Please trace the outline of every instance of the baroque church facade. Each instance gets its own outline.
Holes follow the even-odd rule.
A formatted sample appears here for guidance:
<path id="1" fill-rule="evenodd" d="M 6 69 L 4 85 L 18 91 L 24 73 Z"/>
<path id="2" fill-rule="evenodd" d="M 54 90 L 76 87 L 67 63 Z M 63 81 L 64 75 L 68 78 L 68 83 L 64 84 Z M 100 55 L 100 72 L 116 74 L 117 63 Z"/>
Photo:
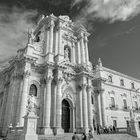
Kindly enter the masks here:
<path id="1" fill-rule="evenodd" d="M 24 125 L 24 117 L 27 113 L 32 111 L 38 116 L 37 125 L 37 134 L 59 134 L 77 131 L 78 132 L 88 132 L 89 128 L 93 130 L 97 123 L 103 126 L 115 125 L 117 127 L 128 127 L 132 117 L 137 123 L 137 128 L 140 128 L 140 94 L 139 90 L 140 86 L 140 81 L 136 79 L 106 68 L 102 66 L 101 60 L 99 59 L 97 67 L 93 67 L 91 62 L 89 61 L 88 42 L 88 36 L 90 35 L 82 25 L 77 25 L 70 20 L 68 16 L 61 16 L 57 17 L 53 15 L 43 16 L 39 19 L 36 29 L 30 31 L 27 46 L 17 51 L 17 55 L 11 60 L 9 62 L 10 65 L 0 70 L 0 135 L 6 135 L 9 126 L 22 128 Z"/>

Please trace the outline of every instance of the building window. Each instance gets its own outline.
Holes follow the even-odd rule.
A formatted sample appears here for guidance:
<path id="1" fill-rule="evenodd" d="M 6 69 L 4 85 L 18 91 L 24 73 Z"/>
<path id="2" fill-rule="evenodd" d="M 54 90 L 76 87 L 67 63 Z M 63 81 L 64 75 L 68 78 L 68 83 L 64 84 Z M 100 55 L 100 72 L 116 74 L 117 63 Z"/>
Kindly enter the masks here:
<path id="1" fill-rule="evenodd" d="M 91 98 L 91 103 L 94 104 L 94 99 L 92 95 Z"/>
<path id="2" fill-rule="evenodd" d="M 140 121 L 138 121 L 138 126 L 140 130 Z"/>
<path id="3" fill-rule="evenodd" d="M 111 107 L 115 107 L 115 101 L 114 97 L 111 97 Z"/>
<path id="4" fill-rule="evenodd" d="M 124 110 L 125 109 L 127 109 L 127 103 L 126 99 L 123 99 Z"/>
<path id="5" fill-rule="evenodd" d="M 112 77 L 110 74 L 108 77 L 108 81 L 111 82 L 113 82 Z"/>
<path id="6" fill-rule="evenodd" d="M 37 88 L 33 83 L 30 87 L 29 95 L 37 96 Z"/>
<path id="7" fill-rule="evenodd" d="M 130 127 L 130 124 L 128 120 L 126 120 L 127 129 L 128 128 Z"/>
<path id="8" fill-rule="evenodd" d="M 117 121 L 115 120 L 113 120 L 113 127 L 114 125 L 116 129 L 117 127 Z"/>
<path id="9" fill-rule="evenodd" d="M 137 101 L 134 101 L 135 110 L 138 110 L 138 105 Z"/>
<path id="10" fill-rule="evenodd" d="M 122 78 L 120 81 L 120 85 L 123 86 L 124 86 L 124 80 Z"/>
<path id="11" fill-rule="evenodd" d="M 131 83 L 131 88 L 134 89 L 135 89 L 134 83 Z"/>

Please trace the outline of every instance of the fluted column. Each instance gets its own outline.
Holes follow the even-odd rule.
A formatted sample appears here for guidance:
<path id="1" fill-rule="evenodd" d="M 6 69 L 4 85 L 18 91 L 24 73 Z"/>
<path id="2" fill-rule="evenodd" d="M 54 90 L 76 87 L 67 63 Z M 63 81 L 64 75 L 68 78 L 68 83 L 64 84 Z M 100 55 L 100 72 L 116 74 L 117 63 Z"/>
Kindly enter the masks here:
<path id="1" fill-rule="evenodd" d="M 51 117 L 50 119 L 51 115 L 51 84 L 53 77 L 51 76 L 47 76 L 46 81 L 46 93 L 44 95 L 44 114 L 43 121 L 44 119 L 43 124 L 44 130 L 44 134 L 52 134 L 52 130 L 50 128 L 50 121 Z"/>
<path id="2" fill-rule="evenodd" d="M 24 121 L 23 117 L 26 115 L 27 111 L 26 106 L 27 106 L 28 94 L 29 79 L 30 74 L 29 71 L 26 71 L 23 77 L 23 84 L 21 96 L 21 104 L 20 108 L 19 121 L 19 125 L 22 126 L 24 125 Z"/>
<path id="3" fill-rule="evenodd" d="M 75 63 L 75 56 L 76 58 L 75 53 L 75 47 L 73 42 L 72 52 L 73 51 L 72 55 L 73 61 L 74 65 Z"/>
<path id="4" fill-rule="evenodd" d="M 86 133 L 87 133 L 88 129 L 88 112 L 87 107 L 88 109 L 87 102 L 87 94 L 86 90 L 87 86 L 86 84 L 83 84 L 81 85 L 82 89 L 82 94 L 83 108 L 83 128 Z"/>
<path id="5" fill-rule="evenodd" d="M 84 42 L 85 46 L 85 50 L 86 56 L 85 55 L 86 59 L 87 64 L 89 62 L 89 58 L 88 47 L 87 43 L 88 41 L 87 36 L 85 36 L 85 41 Z"/>
<path id="6" fill-rule="evenodd" d="M 49 51 L 49 31 L 47 27 L 46 32 L 46 55 Z"/>
<path id="7" fill-rule="evenodd" d="M 97 95 L 98 93 L 97 97 L 98 101 L 98 112 L 99 116 L 98 120 L 101 126 L 102 126 L 102 116 L 101 103 L 101 95 L 99 91 L 98 91 Z"/>
<path id="8" fill-rule="evenodd" d="M 78 40 L 77 45 L 77 61 L 79 65 L 81 62 L 81 55 L 80 46 L 80 42 Z"/>
<path id="9" fill-rule="evenodd" d="M 59 133 L 64 133 L 64 132 L 61 127 L 61 123 L 62 111 L 62 98 L 61 87 L 63 79 L 61 77 L 57 79 L 57 91 L 56 95 L 57 93 L 56 98 L 56 129 L 55 130 L 57 131 L 55 131 L 58 135 L 58 133 L 61 134 Z"/>
<path id="10" fill-rule="evenodd" d="M 49 52 L 52 53 L 53 51 L 53 33 L 54 25 L 54 21 L 51 21 L 50 25 L 49 36 Z"/>
<path id="11" fill-rule="evenodd" d="M 78 86 L 77 89 L 77 94 L 78 92 L 76 99 L 77 97 L 76 102 L 76 128 L 77 132 L 82 132 L 83 124 L 83 116 L 82 103 L 82 95 L 81 86 Z"/>
<path id="12" fill-rule="evenodd" d="M 62 28 L 62 24 L 60 20 L 57 26 L 57 31 L 55 32 L 59 34 L 55 37 L 58 37 L 56 38 L 58 43 L 57 42 L 57 46 L 56 47 L 58 48 L 57 52 L 58 50 L 56 57 L 55 56 L 55 61 L 58 62 L 62 60 L 63 58 L 64 60 L 64 49 L 62 43 L 62 35 L 63 33 Z"/>
<path id="13" fill-rule="evenodd" d="M 93 130 L 94 130 L 93 127 L 92 113 L 92 108 L 91 97 L 92 87 L 90 86 L 87 87 L 88 103 L 88 118 L 89 128 Z"/>
<path id="14" fill-rule="evenodd" d="M 47 49 L 48 47 L 47 52 L 48 50 L 45 60 L 53 63 L 54 61 L 53 47 L 54 37 L 53 38 L 54 34 L 53 36 L 54 26 L 55 26 L 54 23 L 53 19 L 51 19 L 48 24 L 48 25 L 47 29 L 48 27 L 47 31 L 48 29 L 47 34 L 47 41 L 48 39 L 47 46 L 48 44 Z"/>
<path id="15" fill-rule="evenodd" d="M 81 55 L 82 61 L 82 63 L 85 63 L 85 50 L 84 41 L 84 37 L 83 33 L 81 33 L 80 38 L 81 51 L 82 57 Z"/>
<path id="16" fill-rule="evenodd" d="M 101 96 L 100 94 L 101 98 L 101 104 L 102 118 L 102 125 L 105 126 L 106 125 L 106 121 L 105 116 L 106 118 L 105 107 L 106 107 L 105 102 L 105 98 L 107 97 L 103 96 L 106 94 L 104 94 L 104 90 L 103 89 L 101 90 L 100 91 Z"/>

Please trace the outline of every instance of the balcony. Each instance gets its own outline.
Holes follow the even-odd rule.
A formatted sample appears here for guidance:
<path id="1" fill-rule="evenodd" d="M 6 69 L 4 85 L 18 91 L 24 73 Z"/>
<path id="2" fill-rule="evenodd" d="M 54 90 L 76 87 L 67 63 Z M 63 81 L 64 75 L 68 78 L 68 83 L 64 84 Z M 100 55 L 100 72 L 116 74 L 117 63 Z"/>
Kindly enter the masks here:
<path id="1" fill-rule="evenodd" d="M 110 104 L 109 107 L 111 110 L 118 110 L 118 105 Z"/>
<path id="2" fill-rule="evenodd" d="M 128 106 L 123 106 L 122 109 L 124 111 L 130 111 L 130 107 Z"/>
<path id="3" fill-rule="evenodd" d="M 139 108 L 137 107 L 133 107 L 133 111 L 137 113 L 140 113 L 140 106 Z"/>

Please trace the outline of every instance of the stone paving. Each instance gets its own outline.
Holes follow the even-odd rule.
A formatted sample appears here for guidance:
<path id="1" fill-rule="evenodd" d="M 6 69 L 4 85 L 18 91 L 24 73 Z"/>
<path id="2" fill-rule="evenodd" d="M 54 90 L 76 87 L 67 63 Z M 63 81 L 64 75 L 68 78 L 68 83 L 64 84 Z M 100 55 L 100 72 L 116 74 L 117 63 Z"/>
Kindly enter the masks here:
<path id="1" fill-rule="evenodd" d="M 94 140 L 140 140 L 140 139 L 127 134 L 102 134 L 100 135 L 96 135 L 94 136 Z M 72 140 L 72 135 L 74 134 L 67 134 L 58 136 L 51 137 L 45 138 L 45 137 L 42 139 L 42 138 L 38 140 L 71 140 Z M 81 140 L 81 135 L 79 135 L 80 140 Z"/>
<path id="2" fill-rule="evenodd" d="M 99 135 L 96 135 L 94 136 L 94 140 L 140 140 L 140 138 L 137 138 L 127 134 L 103 134 Z M 45 136 L 40 137 L 39 140 L 72 140 L 72 135 L 74 134 L 69 134 L 71 133 L 68 134 L 56 136 L 51 137 L 53 136 L 51 136 L 46 138 Z M 81 135 L 79 135 L 80 140 L 81 140 Z M 0 140 L 4 140 L 5 139 L 0 138 Z"/>

